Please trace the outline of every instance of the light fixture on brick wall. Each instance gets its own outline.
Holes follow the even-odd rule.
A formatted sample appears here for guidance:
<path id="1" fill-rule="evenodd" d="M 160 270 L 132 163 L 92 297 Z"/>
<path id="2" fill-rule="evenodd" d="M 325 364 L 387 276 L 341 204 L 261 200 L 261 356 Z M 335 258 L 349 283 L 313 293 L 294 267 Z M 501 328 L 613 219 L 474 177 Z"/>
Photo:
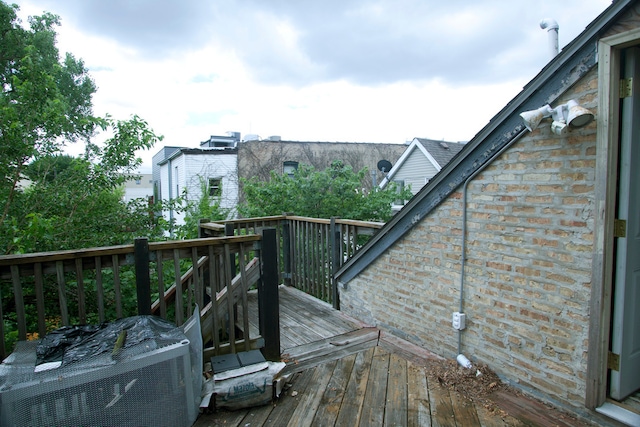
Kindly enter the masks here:
<path id="1" fill-rule="evenodd" d="M 520 114 L 526 127 L 530 131 L 535 130 L 543 119 L 548 118 L 552 118 L 551 131 L 558 135 L 566 135 L 570 128 L 576 128 L 584 126 L 591 122 L 595 117 L 593 113 L 581 106 L 575 100 L 571 100 L 566 103 L 560 105 L 555 108 L 551 108 L 548 104 L 535 110 L 526 111 Z"/>

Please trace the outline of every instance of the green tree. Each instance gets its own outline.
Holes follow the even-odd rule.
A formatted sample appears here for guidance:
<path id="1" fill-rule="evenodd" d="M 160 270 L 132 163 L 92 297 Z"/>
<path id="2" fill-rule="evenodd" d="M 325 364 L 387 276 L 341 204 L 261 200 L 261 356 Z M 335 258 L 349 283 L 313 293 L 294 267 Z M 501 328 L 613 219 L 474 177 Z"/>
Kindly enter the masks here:
<path id="1" fill-rule="evenodd" d="M 399 193 L 393 184 L 383 190 L 363 191 L 361 182 L 368 173 L 366 167 L 357 173 L 349 166 L 345 166 L 341 161 L 336 161 L 323 171 L 317 171 L 311 166 L 301 165 L 292 177 L 272 171 L 270 181 L 261 181 L 256 178 L 242 181 L 245 201 L 238 209 L 241 216 L 248 217 L 278 215 L 284 212 L 292 212 L 297 215 L 321 218 L 337 217 L 361 220 L 386 221 L 392 217 L 391 203 L 397 199 L 409 199 L 413 195 L 407 187 Z"/>
<path id="2" fill-rule="evenodd" d="M 80 138 L 89 138 L 96 123 L 91 115 L 91 96 L 96 89 L 82 62 L 69 54 L 61 61 L 56 47 L 54 26 L 59 25 L 58 17 L 48 13 L 29 19 L 30 29 L 23 29 L 16 15 L 18 7 L 0 2 L 0 178 L 2 182 L 0 189 L 3 204 L 0 213 L 0 227 L 4 225 L 25 167 L 29 161 L 41 154 L 50 154 L 60 150 L 61 141 L 74 141 Z"/>
<path id="3" fill-rule="evenodd" d="M 127 242 L 132 233 L 150 229 L 155 223 L 142 203 L 138 202 L 127 207 L 121 202 L 122 194 L 118 189 L 142 162 L 136 155 L 137 150 L 150 148 L 161 138 L 152 132 L 145 121 L 136 116 L 126 120 L 116 120 L 111 117 L 95 117 L 92 112 L 92 96 L 96 88 L 83 63 L 69 54 L 61 59 L 57 48 L 55 27 L 59 24 L 59 18 L 49 13 L 29 18 L 29 28 L 23 28 L 16 14 L 18 7 L 0 2 L 0 170 L 0 253 L 76 248 Z M 79 160 L 60 155 L 67 143 L 86 143 L 85 153 Z M 102 132 L 110 136 L 101 145 L 90 141 Z M 26 177 L 32 182 L 27 187 L 19 185 Z"/>

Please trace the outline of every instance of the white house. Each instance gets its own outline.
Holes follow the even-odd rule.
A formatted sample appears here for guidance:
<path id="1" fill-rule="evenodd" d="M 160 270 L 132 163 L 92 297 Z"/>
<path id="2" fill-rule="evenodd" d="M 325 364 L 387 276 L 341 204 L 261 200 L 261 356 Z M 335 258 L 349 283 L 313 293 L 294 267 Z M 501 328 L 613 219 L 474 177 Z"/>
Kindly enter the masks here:
<path id="1" fill-rule="evenodd" d="M 221 208 L 234 210 L 238 202 L 237 157 L 237 148 L 233 148 L 181 148 L 173 152 L 170 156 L 159 163 L 160 180 L 163 184 L 160 188 L 160 196 L 162 200 L 172 200 L 183 195 L 187 200 L 198 201 L 202 196 L 203 183 L 210 196 L 219 198 Z M 184 213 L 173 209 L 169 209 L 162 212 L 165 219 L 180 224 L 184 222 Z"/>
<path id="2" fill-rule="evenodd" d="M 400 190 L 410 185 L 411 190 L 414 195 L 418 193 L 423 186 L 436 174 L 464 147 L 464 143 L 433 140 L 422 138 L 414 138 L 407 148 L 379 185 L 381 189 L 385 189 L 389 182 L 395 182 Z M 394 211 L 400 210 L 405 202 L 401 200 L 397 200 L 392 207 Z"/>

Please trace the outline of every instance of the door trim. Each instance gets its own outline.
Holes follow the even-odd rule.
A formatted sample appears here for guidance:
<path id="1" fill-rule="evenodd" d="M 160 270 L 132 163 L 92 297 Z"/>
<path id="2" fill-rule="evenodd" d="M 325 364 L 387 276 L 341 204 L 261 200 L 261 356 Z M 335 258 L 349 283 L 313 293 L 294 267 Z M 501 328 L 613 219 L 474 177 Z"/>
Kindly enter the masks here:
<path id="1" fill-rule="evenodd" d="M 598 102 L 595 185 L 594 241 L 592 260 L 591 295 L 585 406 L 593 410 L 605 403 L 607 395 L 607 360 L 609 347 L 614 264 L 613 249 L 614 238 L 613 223 L 616 213 L 616 184 L 618 169 L 619 134 L 618 130 L 619 116 L 619 83 L 621 50 L 640 43 L 640 29 L 636 29 L 601 39 L 598 44 Z"/>

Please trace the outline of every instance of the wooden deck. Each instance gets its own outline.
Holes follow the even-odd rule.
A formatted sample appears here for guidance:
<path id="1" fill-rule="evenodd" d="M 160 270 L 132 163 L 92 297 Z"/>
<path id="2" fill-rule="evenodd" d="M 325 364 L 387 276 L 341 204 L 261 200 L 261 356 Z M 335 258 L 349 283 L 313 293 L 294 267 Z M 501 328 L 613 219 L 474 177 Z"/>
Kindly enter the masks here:
<path id="1" fill-rule="evenodd" d="M 281 343 L 283 358 L 287 363 L 285 370 L 293 373 L 289 385 L 273 404 L 234 411 L 221 410 L 200 415 L 193 427 L 228 426 L 465 426 L 577 426 L 581 424 L 537 402 L 505 393 L 493 395 L 499 410 L 491 411 L 481 404 L 476 404 L 449 390 L 428 375 L 429 364 L 438 358 L 425 350 L 388 335 L 352 319 L 328 305 L 295 289 L 280 287 Z M 254 328 L 258 316 L 253 309 L 251 322 Z"/>

